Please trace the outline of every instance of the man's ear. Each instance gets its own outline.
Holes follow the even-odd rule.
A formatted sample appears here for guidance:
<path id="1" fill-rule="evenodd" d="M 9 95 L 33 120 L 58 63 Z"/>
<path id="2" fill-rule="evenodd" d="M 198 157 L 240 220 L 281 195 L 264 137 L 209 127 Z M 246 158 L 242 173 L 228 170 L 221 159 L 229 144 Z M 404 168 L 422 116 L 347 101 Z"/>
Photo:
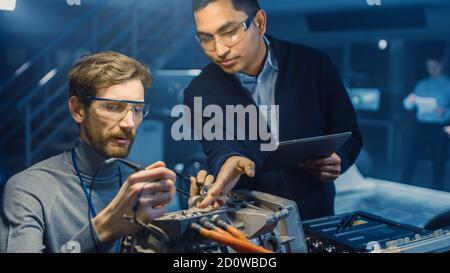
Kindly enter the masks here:
<path id="1" fill-rule="evenodd" d="M 259 10 L 255 18 L 256 18 L 256 24 L 258 31 L 261 34 L 259 35 L 263 35 L 266 33 L 267 25 L 267 16 L 264 10 Z"/>
<path id="2" fill-rule="evenodd" d="M 84 121 L 86 114 L 86 110 L 84 104 L 75 96 L 70 97 L 70 98 L 68 103 L 71 114 L 76 123 L 80 124 L 80 123 Z"/>

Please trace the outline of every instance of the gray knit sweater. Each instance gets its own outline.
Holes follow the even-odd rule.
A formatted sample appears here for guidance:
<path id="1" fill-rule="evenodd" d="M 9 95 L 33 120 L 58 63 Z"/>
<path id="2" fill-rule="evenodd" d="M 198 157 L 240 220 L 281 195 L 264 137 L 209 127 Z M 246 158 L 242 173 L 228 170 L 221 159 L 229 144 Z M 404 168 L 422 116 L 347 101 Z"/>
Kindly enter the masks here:
<path id="1" fill-rule="evenodd" d="M 63 153 L 45 160 L 14 176 L 7 183 L 4 189 L 1 208 L 0 235 L 0 252 L 92 252 L 96 251 L 88 221 L 88 202 L 72 163 L 71 155 L 72 149 Z M 101 167 L 93 186 L 92 199 L 97 214 L 114 198 L 120 187 L 118 162 Z M 91 179 L 97 169 L 105 159 L 78 138 L 74 147 L 77 164 L 87 188 L 89 190 Z M 94 227 L 93 233 L 97 246 L 101 252 L 115 252 L 118 248 L 118 243 L 102 243 Z M 122 167 L 122 180 L 126 179 L 129 174 L 126 168 Z"/>

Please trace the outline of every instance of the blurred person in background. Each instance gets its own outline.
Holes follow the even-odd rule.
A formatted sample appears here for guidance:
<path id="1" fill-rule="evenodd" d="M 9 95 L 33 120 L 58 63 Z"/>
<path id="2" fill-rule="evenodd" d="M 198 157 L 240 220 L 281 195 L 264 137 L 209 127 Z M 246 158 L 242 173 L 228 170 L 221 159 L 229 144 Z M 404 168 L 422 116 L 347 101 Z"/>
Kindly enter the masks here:
<path id="1" fill-rule="evenodd" d="M 407 111 L 416 111 L 416 124 L 412 136 L 411 145 L 408 150 L 408 154 L 404 160 L 402 179 L 405 183 L 412 183 L 413 176 L 416 164 L 419 160 L 425 148 L 431 149 L 433 165 L 433 174 L 432 181 L 434 189 L 442 189 L 444 185 L 445 175 L 445 168 L 448 155 L 448 137 L 446 133 L 442 128 L 450 122 L 450 80 L 444 73 L 444 65 L 443 58 L 439 56 L 429 56 L 426 61 L 426 68 L 429 75 L 428 77 L 418 82 L 413 92 L 406 97 L 403 101 L 404 107 Z"/>

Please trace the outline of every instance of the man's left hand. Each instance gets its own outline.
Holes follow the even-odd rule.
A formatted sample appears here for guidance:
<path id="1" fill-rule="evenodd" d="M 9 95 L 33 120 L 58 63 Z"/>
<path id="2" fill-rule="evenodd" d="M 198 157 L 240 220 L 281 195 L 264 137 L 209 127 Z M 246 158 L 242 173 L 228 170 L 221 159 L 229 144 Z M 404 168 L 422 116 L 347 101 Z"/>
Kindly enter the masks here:
<path id="1" fill-rule="evenodd" d="M 438 108 L 435 110 L 436 114 L 439 114 L 437 115 L 441 116 L 445 115 L 446 111 L 444 108 Z"/>
<path id="2" fill-rule="evenodd" d="M 450 137 L 450 126 L 448 126 L 444 128 L 444 130 Z"/>
<path id="3" fill-rule="evenodd" d="M 333 182 L 340 176 L 341 172 L 341 158 L 334 152 L 330 157 L 319 159 L 312 159 L 306 160 L 298 165 L 300 167 L 311 172 L 312 175 L 317 179 L 322 182 Z"/>

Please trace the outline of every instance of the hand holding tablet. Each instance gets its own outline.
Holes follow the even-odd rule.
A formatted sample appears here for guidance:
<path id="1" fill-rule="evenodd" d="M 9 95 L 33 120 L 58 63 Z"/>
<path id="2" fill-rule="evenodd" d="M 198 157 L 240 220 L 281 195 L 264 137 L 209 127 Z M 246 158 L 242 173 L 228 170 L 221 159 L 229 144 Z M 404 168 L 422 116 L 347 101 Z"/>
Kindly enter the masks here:
<path id="1" fill-rule="evenodd" d="M 263 168 L 264 171 L 284 170 L 299 167 L 299 163 L 308 163 L 304 160 L 321 159 L 331 158 L 326 161 L 319 165 L 321 165 L 330 163 L 334 165 L 337 163 L 333 161 L 338 161 L 337 154 L 333 156 L 337 151 L 350 137 L 352 133 L 350 132 L 343 133 L 309 138 L 292 140 L 288 141 L 280 142 L 276 150 L 268 153 L 268 157 L 265 161 Z M 318 164 L 322 161 L 309 161 L 309 163 L 316 163 Z"/>
<path id="2" fill-rule="evenodd" d="M 298 165 L 300 167 L 309 171 L 316 179 L 322 182 L 333 182 L 340 176 L 341 172 L 341 158 L 334 152 L 330 157 L 319 159 L 314 159 L 306 160 Z"/>

